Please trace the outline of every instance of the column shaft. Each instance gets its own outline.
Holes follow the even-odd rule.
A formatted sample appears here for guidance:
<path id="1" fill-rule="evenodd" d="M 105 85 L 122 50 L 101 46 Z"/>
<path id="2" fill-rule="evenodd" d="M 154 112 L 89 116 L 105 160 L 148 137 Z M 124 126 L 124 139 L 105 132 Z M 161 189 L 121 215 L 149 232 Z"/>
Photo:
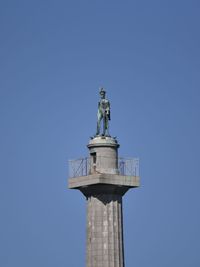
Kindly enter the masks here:
<path id="1" fill-rule="evenodd" d="M 94 196 L 89 196 L 87 199 L 87 267 L 124 267 L 123 234 L 122 202 L 122 196 L 114 194 L 101 194 Z"/>

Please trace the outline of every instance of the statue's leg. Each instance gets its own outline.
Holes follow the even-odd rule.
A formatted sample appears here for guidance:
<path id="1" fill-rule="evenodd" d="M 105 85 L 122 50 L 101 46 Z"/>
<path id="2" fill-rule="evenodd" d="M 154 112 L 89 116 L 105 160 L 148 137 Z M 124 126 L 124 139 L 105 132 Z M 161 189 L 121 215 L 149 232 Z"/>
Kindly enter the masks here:
<path id="1" fill-rule="evenodd" d="M 107 136 L 110 136 L 109 131 L 109 127 L 108 118 L 109 117 L 105 116 L 105 133 Z M 106 134 L 106 133 L 107 133 L 108 134 Z"/>
<path id="2" fill-rule="evenodd" d="M 107 115 L 105 114 L 103 117 L 103 135 L 106 136 L 110 136 L 109 131 L 109 120 Z"/>
<path id="3" fill-rule="evenodd" d="M 100 133 L 100 126 L 102 118 L 102 114 L 100 113 L 98 113 L 97 116 L 97 130 L 96 135 L 99 135 Z"/>
<path id="4" fill-rule="evenodd" d="M 105 136 L 106 128 L 105 116 L 103 116 L 103 136 Z"/>
<path id="5" fill-rule="evenodd" d="M 98 119 L 97 124 L 97 130 L 96 135 L 99 135 L 100 131 L 100 121 Z"/>

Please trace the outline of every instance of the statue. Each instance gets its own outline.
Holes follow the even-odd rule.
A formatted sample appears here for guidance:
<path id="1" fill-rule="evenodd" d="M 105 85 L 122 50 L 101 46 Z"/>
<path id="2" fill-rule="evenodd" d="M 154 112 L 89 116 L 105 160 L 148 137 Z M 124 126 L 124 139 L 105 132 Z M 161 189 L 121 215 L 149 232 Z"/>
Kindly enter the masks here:
<path id="1" fill-rule="evenodd" d="M 97 129 L 96 136 L 99 136 L 100 134 L 101 119 L 102 121 L 103 119 L 103 131 L 102 136 L 110 136 L 109 133 L 109 129 L 110 111 L 110 102 L 106 99 L 105 94 L 106 96 L 106 90 L 105 92 L 104 88 L 101 88 L 99 93 L 101 98 L 98 104 L 97 121 Z"/>

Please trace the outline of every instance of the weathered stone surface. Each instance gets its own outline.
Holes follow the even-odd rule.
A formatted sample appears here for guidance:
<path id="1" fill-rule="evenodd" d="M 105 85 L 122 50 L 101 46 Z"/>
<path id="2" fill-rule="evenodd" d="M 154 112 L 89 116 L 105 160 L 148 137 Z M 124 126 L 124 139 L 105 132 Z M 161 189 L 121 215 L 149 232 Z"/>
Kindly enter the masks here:
<path id="1" fill-rule="evenodd" d="M 125 176 L 113 174 L 92 174 L 92 175 L 77 177 L 68 179 L 68 187 L 71 189 L 78 189 L 83 186 L 87 186 L 101 184 L 110 184 L 122 186 L 127 186 L 131 188 L 140 186 L 139 185 L 139 177 L 137 176 Z"/>
<path id="2" fill-rule="evenodd" d="M 90 163 L 91 161 L 90 170 L 90 174 L 97 173 L 103 173 L 118 174 L 118 149 L 119 145 L 115 139 L 111 137 L 106 137 L 98 136 L 100 137 L 96 137 L 89 142 L 88 146 L 90 153 Z M 95 163 L 94 160 L 94 153 L 95 155 Z"/>
<path id="3" fill-rule="evenodd" d="M 111 195 L 107 194 L 105 195 L 89 196 L 87 203 L 87 267 L 124 267 L 123 239 L 122 212 L 122 196 L 116 195 Z"/>
<path id="4" fill-rule="evenodd" d="M 88 148 L 96 146 L 96 147 L 100 147 L 107 146 L 105 147 L 111 146 L 119 148 L 118 147 L 120 146 L 115 138 L 110 137 L 106 136 L 107 137 L 102 136 L 98 136 L 94 138 L 89 141 Z"/>

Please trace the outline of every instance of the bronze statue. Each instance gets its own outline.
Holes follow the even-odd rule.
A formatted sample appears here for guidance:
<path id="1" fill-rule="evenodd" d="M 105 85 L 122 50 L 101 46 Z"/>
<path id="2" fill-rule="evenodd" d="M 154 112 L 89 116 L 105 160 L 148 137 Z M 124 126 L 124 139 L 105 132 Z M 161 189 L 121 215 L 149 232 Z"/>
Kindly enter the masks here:
<path id="1" fill-rule="evenodd" d="M 103 131 L 102 136 L 110 136 L 109 133 L 109 129 L 110 111 L 110 102 L 106 99 L 105 94 L 106 96 L 106 90 L 105 92 L 104 88 L 101 88 L 99 93 L 101 98 L 98 104 L 97 121 L 97 129 L 96 136 L 98 136 L 100 135 L 101 121 L 102 119 L 103 121 Z"/>

